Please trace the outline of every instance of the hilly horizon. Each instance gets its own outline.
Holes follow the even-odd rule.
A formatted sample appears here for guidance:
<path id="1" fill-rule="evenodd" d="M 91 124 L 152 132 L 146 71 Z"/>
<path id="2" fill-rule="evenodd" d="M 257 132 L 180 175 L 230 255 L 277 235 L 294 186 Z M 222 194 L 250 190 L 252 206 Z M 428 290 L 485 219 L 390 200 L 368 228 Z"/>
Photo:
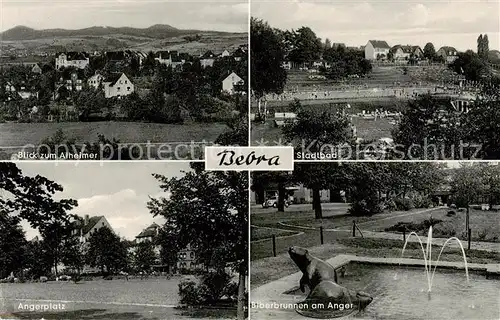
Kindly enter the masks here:
<path id="1" fill-rule="evenodd" d="M 229 34 L 234 32 L 206 30 L 187 30 L 179 29 L 167 24 L 155 24 L 146 28 L 125 27 L 95 26 L 79 29 L 66 29 L 62 28 L 42 29 L 39 30 L 21 25 L 17 26 L 0 33 L 0 38 L 4 41 L 13 41 L 32 40 L 46 38 L 66 37 L 89 36 L 108 36 L 116 34 L 131 36 L 153 38 L 165 38 L 200 33 Z"/>

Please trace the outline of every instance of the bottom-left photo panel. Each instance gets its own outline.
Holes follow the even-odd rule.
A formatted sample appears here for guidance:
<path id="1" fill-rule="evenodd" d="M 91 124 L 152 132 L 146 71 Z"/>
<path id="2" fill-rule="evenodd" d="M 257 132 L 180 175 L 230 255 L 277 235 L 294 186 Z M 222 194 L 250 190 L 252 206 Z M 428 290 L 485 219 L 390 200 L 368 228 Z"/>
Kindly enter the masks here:
<path id="1" fill-rule="evenodd" d="M 202 162 L 0 162 L 0 319 L 246 319 L 248 311 L 248 194 L 249 172 L 223 172 L 205 171 Z"/>

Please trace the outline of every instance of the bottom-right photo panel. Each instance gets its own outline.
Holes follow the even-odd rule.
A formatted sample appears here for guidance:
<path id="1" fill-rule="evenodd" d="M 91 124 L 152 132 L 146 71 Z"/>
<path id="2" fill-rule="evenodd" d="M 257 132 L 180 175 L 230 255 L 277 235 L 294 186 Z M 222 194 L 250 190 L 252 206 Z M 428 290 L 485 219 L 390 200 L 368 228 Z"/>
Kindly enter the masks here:
<path id="1" fill-rule="evenodd" d="M 251 214 L 250 315 L 252 319 L 296 319 L 319 318 L 328 319 L 346 317 L 358 319 L 440 319 L 459 320 L 500 319 L 500 263 L 500 165 L 496 162 L 451 162 L 398 162 L 296 163 L 294 172 L 253 172 L 251 178 Z"/>

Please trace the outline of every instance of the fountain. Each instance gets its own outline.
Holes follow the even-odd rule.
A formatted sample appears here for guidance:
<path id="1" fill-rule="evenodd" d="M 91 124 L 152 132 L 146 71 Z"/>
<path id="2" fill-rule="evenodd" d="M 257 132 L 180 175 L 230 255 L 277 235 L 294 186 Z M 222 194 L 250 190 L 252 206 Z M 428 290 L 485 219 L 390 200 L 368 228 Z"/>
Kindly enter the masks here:
<path id="1" fill-rule="evenodd" d="M 424 264 L 426 275 L 428 287 L 428 293 L 430 294 L 434 277 L 435 272 L 437 268 L 441 255 L 447 244 L 451 241 L 455 240 L 459 245 L 461 249 L 464 260 L 465 272 L 466 272 L 467 284 L 469 284 L 469 276 L 465 251 L 460 240 L 456 237 L 452 237 L 446 240 L 441 249 L 437 259 L 435 262 L 434 268 L 432 271 L 432 226 L 429 227 L 427 240 L 425 249 L 424 251 L 423 243 L 421 239 L 416 232 L 411 232 L 408 237 L 407 237 L 402 250 L 401 258 L 403 258 L 404 253 L 408 242 L 413 234 L 418 240 L 420 244 L 422 251 L 424 260 Z M 397 273 L 394 278 L 397 279 Z M 401 265 L 401 262 L 398 264 Z"/>

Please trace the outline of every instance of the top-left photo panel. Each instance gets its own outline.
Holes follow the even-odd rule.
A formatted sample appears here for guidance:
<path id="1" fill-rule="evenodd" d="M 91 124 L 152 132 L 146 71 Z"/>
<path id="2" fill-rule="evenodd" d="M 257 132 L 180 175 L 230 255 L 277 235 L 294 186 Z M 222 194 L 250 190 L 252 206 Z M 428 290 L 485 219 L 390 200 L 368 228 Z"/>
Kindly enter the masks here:
<path id="1" fill-rule="evenodd" d="M 205 146 L 219 145 L 248 146 L 248 55 L 249 1 L 88 0 L 84 1 L 3 0 L 0 5 L 0 160 L 203 160 Z"/>

